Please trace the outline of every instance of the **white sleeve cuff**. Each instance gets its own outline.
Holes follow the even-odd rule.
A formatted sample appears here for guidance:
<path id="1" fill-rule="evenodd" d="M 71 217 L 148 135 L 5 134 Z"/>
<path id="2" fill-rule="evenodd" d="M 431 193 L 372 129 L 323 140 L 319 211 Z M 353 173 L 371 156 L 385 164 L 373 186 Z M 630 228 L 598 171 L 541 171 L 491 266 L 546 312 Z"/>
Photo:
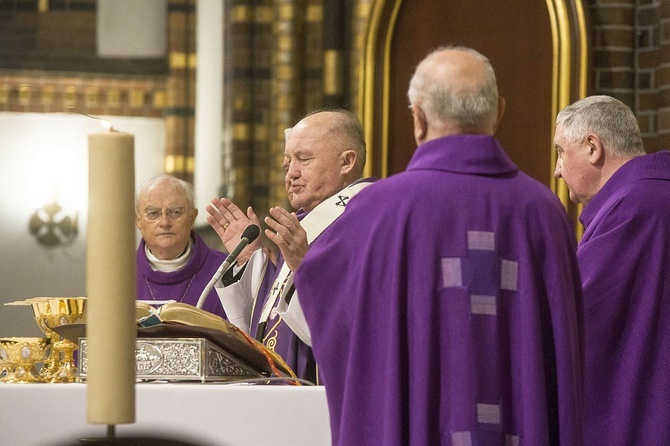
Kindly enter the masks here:
<path id="1" fill-rule="evenodd" d="M 246 333 L 249 333 L 253 304 L 265 271 L 267 259 L 261 249 L 257 249 L 246 264 L 246 268 L 239 281 L 224 287 L 220 279 L 214 286 L 226 314 L 228 320 Z"/>
<path id="2" fill-rule="evenodd" d="M 302 309 L 300 305 L 297 291 L 294 292 L 288 305 L 282 297 L 278 306 L 277 307 L 277 311 L 284 321 L 299 338 L 310 347 L 312 346 L 311 341 L 311 335 L 310 330 L 306 322 Z"/>

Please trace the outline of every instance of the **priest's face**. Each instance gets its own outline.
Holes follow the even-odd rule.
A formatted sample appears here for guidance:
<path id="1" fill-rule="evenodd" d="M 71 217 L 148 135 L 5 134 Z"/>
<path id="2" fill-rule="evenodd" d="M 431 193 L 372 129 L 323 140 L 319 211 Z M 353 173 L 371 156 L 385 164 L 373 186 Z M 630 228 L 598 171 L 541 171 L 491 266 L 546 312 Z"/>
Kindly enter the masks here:
<path id="1" fill-rule="evenodd" d="M 587 139 L 576 142 L 569 141 L 564 134 L 564 130 L 562 125 L 558 125 L 555 132 L 554 145 L 557 151 L 557 160 L 554 175 L 557 178 L 562 178 L 568 187 L 570 199 L 574 202 L 586 205 L 597 191 L 597 184 L 594 180 L 594 169 L 590 161 L 591 149 L 590 145 Z"/>
<path id="2" fill-rule="evenodd" d="M 285 172 L 285 183 L 288 199 L 294 209 L 299 210 L 310 211 L 323 201 L 332 196 L 345 186 L 345 173 L 349 171 L 345 166 L 342 148 L 338 146 L 338 140 L 328 130 L 328 123 L 332 118 L 327 111 L 306 117 L 291 129 L 287 131 L 283 165 Z"/>
<path id="3" fill-rule="evenodd" d="M 162 260 L 174 259 L 184 252 L 188 244 L 191 230 L 197 215 L 197 210 L 190 205 L 184 191 L 168 183 L 159 183 L 142 197 L 138 205 L 138 211 L 136 215 L 136 225 L 150 251 L 158 258 Z"/>

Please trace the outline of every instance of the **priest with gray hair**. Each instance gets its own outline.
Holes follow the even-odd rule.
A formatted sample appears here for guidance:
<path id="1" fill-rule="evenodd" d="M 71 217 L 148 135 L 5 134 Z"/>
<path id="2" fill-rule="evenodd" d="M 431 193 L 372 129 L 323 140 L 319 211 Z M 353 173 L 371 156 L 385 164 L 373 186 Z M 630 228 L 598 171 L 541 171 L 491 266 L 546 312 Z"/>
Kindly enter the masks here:
<path id="1" fill-rule="evenodd" d="M 194 205 L 194 193 L 191 184 L 170 175 L 163 174 L 152 177 L 139 187 L 136 197 L 136 225 L 142 236 L 136 255 L 137 267 L 137 282 L 136 287 L 138 300 L 157 301 L 173 300 L 195 306 L 206 285 L 226 258 L 225 254 L 207 246 L 204 241 L 193 229 L 198 210 Z M 203 305 L 202 309 L 225 318 L 225 312 L 213 289 Z"/>
<path id="2" fill-rule="evenodd" d="M 296 273 L 295 284 L 300 293 L 302 309 L 312 333 L 313 350 L 326 386 L 333 446 L 364 445 L 582 445 L 582 362 L 581 289 L 575 253 L 576 237 L 564 207 L 549 188 L 521 172 L 493 136 L 505 110 L 490 61 L 470 48 L 446 47 L 432 52 L 420 62 L 410 83 L 408 96 L 413 116 L 411 125 L 417 147 L 405 171 L 381 180 L 352 198 L 345 212 L 314 242 Z"/>

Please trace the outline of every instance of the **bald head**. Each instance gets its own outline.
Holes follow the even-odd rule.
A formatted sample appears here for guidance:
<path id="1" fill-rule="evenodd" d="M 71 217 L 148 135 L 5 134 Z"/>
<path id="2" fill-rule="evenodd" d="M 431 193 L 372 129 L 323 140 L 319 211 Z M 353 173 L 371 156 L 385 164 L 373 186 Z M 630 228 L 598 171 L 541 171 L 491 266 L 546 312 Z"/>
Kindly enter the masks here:
<path id="1" fill-rule="evenodd" d="M 467 133 L 493 135 L 503 111 L 503 101 L 499 99 L 495 73 L 488 59 L 474 50 L 462 47 L 441 47 L 429 54 L 418 66 L 410 82 L 408 94 L 415 116 L 427 122 L 417 124 L 426 126 L 427 135 L 418 135 L 417 143 L 437 137 Z"/>
<path id="2" fill-rule="evenodd" d="M 285 182 L 289 201 L 294 208 L 309 211 L 361 176 L 365 165 L 366 147 L 363 129 L 356 115 L 346 110 L 330 110 L 311 113 L 302 119 L 292 128 L 285 132 L 286 141 L 283 166 L 286 172 Z"/>

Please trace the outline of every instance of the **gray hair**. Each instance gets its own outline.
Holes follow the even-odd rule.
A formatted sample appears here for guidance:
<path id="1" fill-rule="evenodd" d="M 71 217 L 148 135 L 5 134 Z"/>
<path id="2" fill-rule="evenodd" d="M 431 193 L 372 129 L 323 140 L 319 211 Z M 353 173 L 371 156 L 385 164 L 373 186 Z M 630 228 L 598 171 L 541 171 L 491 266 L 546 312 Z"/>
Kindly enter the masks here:
<path id="1" fill-rule="evenodd" d="M 558 114 L 556 120 L 556 126 L 561 125 L 563 134 L 570 143 L 577 143 L 583 141 L 589 133 L 598 135 L 609 152 L 616 156 L 627 158 L 645 154 L 641 134 L 637 120 L 631 109 L 622 102 L 612 97 L 604 95 L 586 97 L 562 109 Z"/>
<path id="2" fill-rule="evenodd" d="M 409 84 L 408 97 L 410 103 L 420 105 L 428 120 L 442 124 L 451 121 L 466 125 L 480 125 L 495 122 L 498 113 L 499 99 L 496 76 L 489 59 L 474 49 L 457 46 L 441 46 L 428 54 L 418 66 Z M 421 69 L 424 62 L 430 61 L 435 54 L 447 50 L 462 51 L 475 57 L 483 63 L 484 71 L 484 76 L 480 83 L 468 88 L 461 85 L 452 83 L 443 77 L 437 76 L 429 70 Z"/>
<path id="3" fill-rule="evenodd" d="M 194 209 L 194 190 L 191 184 L 168 174 L 160 174 L 152 177 L 140 186 L 137 192 L 135 202 L 137 212 L 140 211 L 139 206 L 146 194 L 162 184 L 167 184 L 176 190 L 181 190 L 186 198 L 189 207 Z"/>

